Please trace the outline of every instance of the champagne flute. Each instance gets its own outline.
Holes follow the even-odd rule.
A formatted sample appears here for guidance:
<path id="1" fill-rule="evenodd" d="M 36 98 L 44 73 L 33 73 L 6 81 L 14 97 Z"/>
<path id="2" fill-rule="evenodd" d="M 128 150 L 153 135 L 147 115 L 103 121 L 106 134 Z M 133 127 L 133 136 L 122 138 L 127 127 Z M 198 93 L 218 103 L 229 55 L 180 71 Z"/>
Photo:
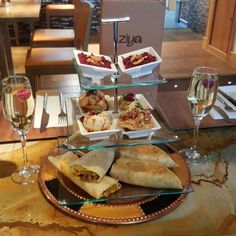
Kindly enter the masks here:
<path id="1" fill-rule="evenodd" d="M 208 115 L 215 102 L 218 89 L 218 80 L 219 78 L 216 69 L 207 67 L 198 67 L 194 69 L 188 92 L 187 98 L 189 103 L 193 118 L 195 127 L 194 128 L 193 138 L 191 147 L 181 150 L 180 152 L 184 157 L 188 164 L 197 165 L 203 163 L 207 160 L 206 155 L 200 153 L 197 149 L 197 140 L 199 131 L 199 127 L 202 120 L 206 115 Z"/>
<path id="2" fill-rule="evenodd" d="M 12 76 L 2 79 L 2 104 L 3 110 L 5 117 L 10 123 L 12 127 L 16 132 L 19 135 L 22 147 L 23 156 L 24 160 L 24 166 L 17 172 L 12 174 L 12 180 L 16 183 L 23 185 L 34 183 L 37 179 L 39 167 L 36 165 L 30 165 L 28 160 L 26 146 L 26 135 L 30 128 L 34 115 L 34 100 L 30 83 L 28 78 L 19 75 L 15 76 Z"/>

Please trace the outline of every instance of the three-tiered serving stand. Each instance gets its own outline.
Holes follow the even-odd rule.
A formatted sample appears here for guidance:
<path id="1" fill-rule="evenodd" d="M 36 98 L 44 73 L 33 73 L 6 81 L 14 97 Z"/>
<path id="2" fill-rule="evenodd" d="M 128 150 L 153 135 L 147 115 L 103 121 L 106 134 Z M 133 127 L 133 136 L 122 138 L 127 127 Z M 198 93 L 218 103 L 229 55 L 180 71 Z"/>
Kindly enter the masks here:
<path id="1" fill-rule="evenodd" d="M 82 72 L 77 64 L 75 60 L 74 61 L 75 67 L 77 71 L 79 79 L 80 85 L 81 90 L 89 91 L 100 90 L 114 90 L 114 108 L 113 113 L 118 113 L 118 89 L 133 87 L 150 86 L 159 85 L 163 84 L 167 82 L 159 73 L 154 67 L 154 69 L 151 74 L 150 74 L 136 78 L 132 78 L 129 74 L 121 73 L 118 66 L 118 56 L 117 52 L 118 44 L 118 24 L 127 22 L 131 19 L 128 17 L 122 17 L 124 18 L 101 19 L 102 23 L 107 24 L 113 24 L 113 38 L 114 50 L 113 61 L 118 71 L 112 75 L 108 75 L 100 79 L 96 79 L 84 77 Z M 142 137 L 142 139 L 127 139 L 126 136 L 119 132 L 113 135 L 108 139 L 102 142 L 88 140 L 88 138 L 82 136 L 78 130 L 77 122 L 76 121 L 77 117 L 72 127 L 68 127 L 68 131 L 67 148 L 70 150 L 92 150 L 96 149 L 113 147 L 148 144 L 157 144 L 173 142 L 178 140 L 177 136 L 169 132 L 163 127 L 157 134 L 155 133 L 149 134 L 148 137 Z M 80 115 L 82 113 L 74 103 L 73 110 L 74 112 L 73 117 Z M 152 114 L 155 114 L 154 110 Z"/>
<path id="2" fill-rule="evenodd" d="M 147 137 L 133 138 L 126 137 L 121 131 L 112 134 L 108 139 L 102 140 L 91 140 L 80 133 L 77 120 L 81 112 L 77 103 L 72 99 L 66 99 L 67 114 L 72 112 L 73 121 L 73 125 L 67 125 L 68 137 L 66 142 L 59 147 L 81 154 L 88 151 L 114 147 L 130 146 L 148 144 L 161 145 L 165 150 L 171 154 L 179 166 L 179 173 L 183 182 L 184 190 L 163 191 L 156 189 L 145 189 L 138 186 L 128 186 L 123 183 L 124 195 L 120 196 L 120 189 L 116 195 L 101 199 L 94 199 L 88 196 L 76 186 L 71 185 L 70 181 L 65 181 L 59 172 L 53 179 L 51 176 L 51 165 L 47 159 L 40 172 L 39 183 L 43 193 L 51 203 L 64 212 L 76 218 L 95 223 L 110 224 L 134 224 L 149 221 L 157 218 L 168 213 L 180 205 L 186 197 L 186 193 L 191 191 L 189 169 L 184 161 L 179 155 L 168 143 L 173 142 L 178 140 L 178 136 L 168 130 L 161 121 L 157 115 L 153 114 L 157 120 L 161 125 L 161 129 L 154 133 L 149 134 Z M 137 78 L 133 78 L 129 75 L 121 73 L 117 65 L 118 23 L 130 21 L 128 17 L 115 19 L 105 19 L 101 21 L 104 23 L 112 23 L 114 32 L 114 62 L 117 67 L 118 72 L 98 80 L 90 78 L 84 77 L 76 63 L 75 65 L 79 78 L 81 90 L 89 91 L 90 90 L 114 90 L 114 113 L 118 113 L 118 89 L 135 87 L 159 85 L 168 82 L 154 69 L 151 74 Z M 68 109 L 72 104 L 72 111 Z"/>

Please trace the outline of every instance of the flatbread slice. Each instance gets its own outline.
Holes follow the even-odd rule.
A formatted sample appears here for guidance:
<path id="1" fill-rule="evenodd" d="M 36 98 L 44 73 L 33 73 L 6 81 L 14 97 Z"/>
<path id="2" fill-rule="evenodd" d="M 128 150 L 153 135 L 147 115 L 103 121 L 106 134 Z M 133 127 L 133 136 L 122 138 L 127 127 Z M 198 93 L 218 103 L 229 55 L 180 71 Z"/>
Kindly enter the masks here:
<path id="1" fill-rule="evenodd" d="M 149 144 L 151 145 L 144 145 L 128 147 L 123 147 L 119 148 L 120 157 L 134 158 L 144 160 L 150 160 L 157 161 L 162 164 L 170 168 L 176 167 L 178 166 L 170 156 L 169 154 L 164 151 L 160 148 L 156 146 Z"/>
<path id="2" fill-rule="evenodd" d="M 74 183 L 82 189 L 93 197 L 97 199 L 107 197 L 111 194 L 117 191 L 121 188 L 121 184 L 115 179 L 106 175 L 103 177 L 99 183 L 97 182 L 95 183 L 82 181 L 76 176 L 71 173 L 71 171 L 70 164 L 74 162 L 77 158 L 77 156 L 76 155 L 72 155 L 70 151 L 68 153 L 54 157 L 49 155 L 48 159 L 57 169 L 67 177 Z"/>
<path id="3" fill-rule="evenodd" d="M 181 182 L 178 176 L 173 172 L 165 166 L 160 164 L 157 162 L 136 159 L 126 158 L 122 157 L 122 158 L 117 159 L 115 163 L 113 164 L 109 175 L 123 182 L 130 184 L 146 187 L 159 188 L 182 189 L 183 187 Z"/>
<path id="4" fill-rule="evenodd" d="M 89 182 L 99 182 L 106 174 L 108 170 L 111 166 L 114 160 L 115 152 L 116 151 L 112 148 L 107 148 L 109 149 L 98 150 L 94 150 L 89 152 L 81 157 L 76 159 L 73 163 L 70 164 L 71 172 L 81 180 Z"/>

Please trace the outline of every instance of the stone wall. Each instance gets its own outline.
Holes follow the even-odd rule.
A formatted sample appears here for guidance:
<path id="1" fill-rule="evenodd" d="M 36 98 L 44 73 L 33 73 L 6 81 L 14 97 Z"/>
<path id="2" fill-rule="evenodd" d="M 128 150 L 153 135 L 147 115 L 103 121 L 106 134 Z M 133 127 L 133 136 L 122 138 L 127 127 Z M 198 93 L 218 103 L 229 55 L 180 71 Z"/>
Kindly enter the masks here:
<path id="1" fill-rule="evenodd" d="M 203 36 L 205 33 L 208 15 L 209 6 L 210 0 L 182 0 L 180 18 L 188 22 L 188 27 L 197 33 L 201 33 Z"/>

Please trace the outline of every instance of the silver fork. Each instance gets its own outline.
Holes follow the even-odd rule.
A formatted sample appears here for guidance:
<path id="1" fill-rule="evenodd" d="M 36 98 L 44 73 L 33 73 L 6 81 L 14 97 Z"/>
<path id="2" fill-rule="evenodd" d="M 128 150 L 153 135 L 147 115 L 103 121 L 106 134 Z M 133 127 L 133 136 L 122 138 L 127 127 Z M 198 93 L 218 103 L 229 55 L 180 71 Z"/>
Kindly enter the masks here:
<path id="1" fill-rule="evenodd" d="M 63 98 L 62 93 L 59 94 L 60 106 L 60 110 L 61 110 L 59 114 L 58 115 L 58 124 L 61 124 L 66 122 L 67 115 L 66 114 L 63 110 L 64 105 L 63 102 Z"/>
<path id="2" fill-rule="evenodd" d="M 236 109 L 235 109 L 229 105 L 223 100 L 225 99 L 223 99 L 219 96 L 217 96 L 217 98 L 223 105 L 224 103 L 225 109 L 226 110 L 232 112 L 236 112 Z"/>

